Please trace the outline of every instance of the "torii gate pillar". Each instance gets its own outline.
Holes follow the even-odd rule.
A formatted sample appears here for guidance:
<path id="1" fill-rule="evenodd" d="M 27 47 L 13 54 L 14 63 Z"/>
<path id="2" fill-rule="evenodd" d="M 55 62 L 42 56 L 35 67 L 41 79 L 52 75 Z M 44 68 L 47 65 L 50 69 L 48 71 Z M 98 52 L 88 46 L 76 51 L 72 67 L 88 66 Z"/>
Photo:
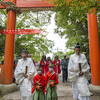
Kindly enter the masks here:
<path id="1" fill-rule="evenodd" d="M 0 77 L 0 84 L 12 84 L 13 82 L 13 71 L 14 55 L 14 45 L 15 35 L 6 34 L 5 49 L 4 61 L 4 65 L 0 66 L 1 70 Z M 51 0 L 33 0 L 35 1 L 31 0 L 27 1 L 27 0 L 23 2 L 23 0 L 4 0 L 4 2 L 6 2 L 10 1 L 14 3 L 15 3 L 16 6 L 20 8 L 40 8 L 44 9 L 42 8 L 47 8 L 49 9 L 53 7 L 55 6 L 52 4 L 48 4 L 50 3 L 46 2 Z M 9 10 L 8 13 L 7 29 L 15 29 L 16 21 L 16 14 L 13 10 Z M 7 6 L 2 6 L 0 3 L 0 9 L 5 9 L 6 7 Z"/>
<path id="2" fill-rule="evenodd" d="M 14 56 L 14 45 L 15 35 L 12 35 L 6 34 L 5 49 L 4 63 L 3 72 L 3 77 L 4 75 L 3 80 L 3 84 L 12 84 L 13 82 L 13 70 Z M 10 10 L 8 12 L 7 29 L 15 29 L 16 21 L 16 13 L 14 11 Z M 10 1 L 16 4 L 16 0 L 8 0 Z"/>
<path id="3" fill-rule="evenodd" d="M 100 53 L 99 40 L 99 36 L 98 27 L 97 20 L 96 11 L 94 8 L 94 12 L 89 14 L 88 15 L 88 23 L 89 37 L 90 51 L 90 56 L 91 66 L 92 80 L 92 85 L 99 86 L 100 89 Z"/>

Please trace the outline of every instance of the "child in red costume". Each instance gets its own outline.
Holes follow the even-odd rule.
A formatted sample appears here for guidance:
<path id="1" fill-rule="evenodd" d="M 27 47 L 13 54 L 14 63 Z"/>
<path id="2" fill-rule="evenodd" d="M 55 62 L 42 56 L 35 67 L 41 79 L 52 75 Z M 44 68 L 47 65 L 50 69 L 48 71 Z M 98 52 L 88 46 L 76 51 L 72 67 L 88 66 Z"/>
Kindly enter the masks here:
<path id="1" fill-rule="evenodd" d="M 43 74 L 42 76 L 42 68 L 38 68 L 37 70 L 38 74 L 33 78 L 34 84 L 34 85 L 32 89 L 32 94 L 34 92 L 33 100 L 45 100 L 45 90 L 47 83 L 46 78 Z"/>
<path id="2" fill-rule="evenodd" d="M 57 75 L 54 71 L 54 65 L 52 63 L 49 67 L 49 72 L 46 74 L 47 84 L 46 99 L 47 100 L 58 100 L 56 89 L 56 85 L 58 84 L 58 80 Z"/>

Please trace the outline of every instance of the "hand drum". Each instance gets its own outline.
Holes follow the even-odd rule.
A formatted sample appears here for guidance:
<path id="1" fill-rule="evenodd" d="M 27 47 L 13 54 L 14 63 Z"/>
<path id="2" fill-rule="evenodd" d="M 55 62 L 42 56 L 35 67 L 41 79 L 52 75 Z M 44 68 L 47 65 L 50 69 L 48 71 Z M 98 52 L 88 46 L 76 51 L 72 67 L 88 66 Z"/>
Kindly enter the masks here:
<path id="1" fill-rule="evenodd" d="M 51 87 L 55 87 L 56 86 L 55 82 L 51 81 L 50 83 L 49 81 L 49 86 Z"/>
<path id="2" fill-rule="evenodd" d="M 36 86 L 36 90 L 41 91 L 42 90 L 42 86 L 37 84 Z"/>

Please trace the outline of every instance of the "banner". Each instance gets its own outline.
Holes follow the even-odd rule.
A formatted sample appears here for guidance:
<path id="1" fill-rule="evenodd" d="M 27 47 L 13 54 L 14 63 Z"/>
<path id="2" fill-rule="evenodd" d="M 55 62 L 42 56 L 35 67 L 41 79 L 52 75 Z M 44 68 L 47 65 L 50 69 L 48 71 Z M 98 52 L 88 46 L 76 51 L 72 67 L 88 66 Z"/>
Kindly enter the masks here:
<path id="1" fill-rule="evenodd" d="M 44 32 L 38 29 L 0 29 L 0 34 L 42 34 Z"/>

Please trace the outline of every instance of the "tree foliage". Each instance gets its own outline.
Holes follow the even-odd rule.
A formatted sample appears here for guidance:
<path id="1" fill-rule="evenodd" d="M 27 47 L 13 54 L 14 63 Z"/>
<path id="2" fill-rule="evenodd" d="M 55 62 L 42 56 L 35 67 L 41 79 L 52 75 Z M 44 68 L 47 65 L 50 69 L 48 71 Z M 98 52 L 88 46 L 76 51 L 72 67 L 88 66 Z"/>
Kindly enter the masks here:
<path id="1" fill-rule="evenodd" d="M 64 58 L 64 56 L 65 54 L 67 58 L 70 58 L 70 55 L 74 54 L 76 52 L 73 50 L 71 50 L 65 53 L 61 51 L 57 52 L 59 53 L 54 53 L 53 58 L 54 60 L 55 58 L 55 56 L 58 55 L 60 60 Z"/>
<path id="2" fill-rule="evenodd" d="M 3 56 L 4 55 L 5 35 L 2 35 L 0 34 L 0 59 L 2 59 Z M 1 13 L 0 13 L 0 29 L 5 29 L 7 27 L 4 24 L 6 22 L 6 20 L 4 20 L 6 18 L 6 14 L 5 13 L 4 14 L 2 10 L 0 10 Z M 2 14 L 1 14 L 2 13 Z"/>
<path id="3" fill-rule="evenodd" d="M 99 37 L 99 46 L 100 44 L 100 12 L 96 15 L 98 15 L 98 25 Z"/>
<path id="4" fill-rule="evenodd" d="M 94 8 L 97 10 L 98 13 L 98 9 L 100 5 L 100 0 L 52 0 L 50 1 L 54 3 L 53 4 L 57 7 L 68 6 L 66 7 L 70 8 L 71 11 L 75 11 L 77 15 L 78 14 L 80 17 L 83 12 L 86 13 L 90 12 L 90 7 L 91 9 Z"/>
<path id="5" fill-rule="evenodd" d="M 53 44 L 53 42 L 52 41 L 47 39 L 45 35 L 40 35 L 42 36 L 38 35 L 16 35 L 15 50 L 15 52 L 16 56 L 20 56 L 21 52 L 22 49 L 25 48 L 26 48 L 27 52 L 33 55 L 31 56 L 36 60 L 34 61 L 39 61 L 40 60 L 42 55 L 45 54 L 49 53 L 50 52 L 51 52 Z"/>
<path id="6" fill-rule="evenodd" d="M 0 33 L 0 60 L 4 54 L 4 50 L 5 40 L 5 35 L 1 35 Z"/>
<path id="7" fill-rule="evenodd" d="M 58 33 L 61 37 L 63 36 L 67 39 L 66 46 L 69 49 L 74 49 L 76 43 L 79 42 L 81 46 L 81 52 L 87 52 L 87 56 L 89 56 L 89 49 L 88 32 L 87 15 L 87 14 L 89 11 L 91 6 L 95 8 L 95 10 L 96 8 L 98 13 L 99 11 L 98 9 L 99 5 L 98 7 L 98 2 L 96 1 L 92 2 L 88 0 L 69 0 L 71 1 L 65 0 L 55 0 L 55 1 L 53 0 L 55 5 L 57 6 L 54 9 L 55 12 L 56 10 L 56 14 L 57 13 L 55 18 L 57 27 L 55 30 L 55 33 Z M 97 22 L 100 23 L 100 21 Z M 98 15 L 99 17 L 99 12 Z"/>
<path id="8" fill-rule="evenodd" d="M 21 51 L 24 47 L 28 52 L 28 53 L 32 54 L 32 55 L 35 60 L 35 61 L 39 61 L 41 57 L 40 56 L 45 53 L 45 54 L 51 51 L 53 44 L 54 43 L 50 40 L 49 40 L 46 38 L 46 34 L 42 34 L 40 35 L 15 35 L 15 56 L 20 56 L 21 52 Z M 16 25 L 16 29 L 38 29 L 46 31 L 42 27 L 49 24 L 50 23 L 50 19 L 52 12 L 42 11 L 44 12 L 34 12 L 30 11 L 28 12 L 22 12 L 22 13 L 17 15 Z M 1 26 L 5 28 L 2 29 L 6 29 L 7 19 L 7 14 L 5 10 L 0 10 L 1 17 L 0 18 Z M 5 40 L 4 35 L 0 35 L 1 36 L 0 39 L 3 43 L 0 43 L 0 47 L 2 46 L 3 48 L 1 52 L 0 50 L 0 54 L 2 53 L 2 55 L 0 55 L 0 56 L 3 56 L 4 54 L 4 46 Z"/>

